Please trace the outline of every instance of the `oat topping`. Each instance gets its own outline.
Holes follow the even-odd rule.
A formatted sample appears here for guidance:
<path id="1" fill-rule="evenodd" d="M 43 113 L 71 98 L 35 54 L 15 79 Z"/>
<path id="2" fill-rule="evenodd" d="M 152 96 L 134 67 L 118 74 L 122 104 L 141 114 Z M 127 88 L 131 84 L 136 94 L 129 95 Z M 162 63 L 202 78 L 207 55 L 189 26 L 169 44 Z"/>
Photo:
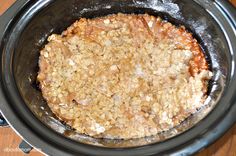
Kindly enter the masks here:
<path id="1" fill-rule="evenodd" d="M 38 76 L 42 93 L 52 111 L 62 120 L 74 128 L 77 132 L 100 138 L 116 138 L 125 139 L 136 138 L 154 135 L 160 132 L 165 131 L 179 124 L 203 105 L 206 98 L 207 84 L 212 75 L 209 69 L 203 53 L 199 45 L 192 35 L 186 31 L 184 27 L 177 27 L 168 22 L 164 21 L 160 18 L 145 14 L 139 15 L 129 14 L 116 14 L 92 19 L 81 18 L 60 35 L 53 34 L 48 39 L 48 44 L 40 52 L 39 66 L 40 70 Z"/>

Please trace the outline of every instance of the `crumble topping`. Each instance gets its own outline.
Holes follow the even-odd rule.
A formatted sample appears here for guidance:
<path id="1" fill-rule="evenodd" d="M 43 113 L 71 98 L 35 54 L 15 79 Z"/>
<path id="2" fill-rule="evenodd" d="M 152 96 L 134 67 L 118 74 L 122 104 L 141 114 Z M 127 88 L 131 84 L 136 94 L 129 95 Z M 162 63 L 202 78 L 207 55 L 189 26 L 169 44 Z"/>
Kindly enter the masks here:
<path id="1" fill-rule="evenodd" d="M 136 15 L 132 14 L 119 14 L 121 13 L 92 19 L 81 18 L 60 35 L 53 34 L 48 39 L 48 44 L 40 52 L 39 66 L 40 70 L 38 76 L 42 93 L 52 111 L 62 120 L 68 124 L 78 132 L 95 137 L 127 139 L 136 138 L 154 135 L 160 132 L 165 131 L 179 124 L 203 105 L 206 98 L 207 86 L 208 81 L 212 76 L 200 46 L 190 33 L 186 31 L 184 27 L 177 27 L 168 22 L 156 17 L 145 14 Z"/>

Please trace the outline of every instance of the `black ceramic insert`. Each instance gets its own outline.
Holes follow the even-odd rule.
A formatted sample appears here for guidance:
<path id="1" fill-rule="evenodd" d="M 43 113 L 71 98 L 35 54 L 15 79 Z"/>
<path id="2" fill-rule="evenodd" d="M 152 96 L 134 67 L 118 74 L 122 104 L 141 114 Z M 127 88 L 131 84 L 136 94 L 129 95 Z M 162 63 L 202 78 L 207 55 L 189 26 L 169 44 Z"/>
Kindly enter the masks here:
<path id="1" fill-rule="evenodd" d="M 234 94 L 236 90 L 235 60 L 236 47 L 235 24 L 235 10 L 226 1 L 196 0 L 82 0 L 40 0 L 36 1 L 26 0 L 22 0 L 16 2 L 0 19 L 0 52 L 1 58 L 0 95 L 1 99 L 0 108 L 13 128 L 31 144 L 35 147 L 50 155 L 123 155 L 135 156 L 140 155 L 173 154 L 192 154 L 208 145 L 225 132 L 235 121 L 234 113 L 236 113 L 235 99 Z M 179 126 L 167 132 L 152 137 L 130 140 L 122 140 L 96 139 L 76 133 L 69 127 L 56 118 L 50 110 L 42 96 L 36 80 L 38 69 L 38 62 L 39 52 L 46 43 L 47 37 L 53 33 L 59 34 L 69 26 L 76 20 L 82 17 L 93 18 L 119 12 L 140 14 L 145 13 L 160 17 L 178 26 L 183 25 L 191 32 L 201 45 L 204 51 L 209 64 L 214 75 L 209 86 L 209 96 L 203 108 L 189 118 Z"/>

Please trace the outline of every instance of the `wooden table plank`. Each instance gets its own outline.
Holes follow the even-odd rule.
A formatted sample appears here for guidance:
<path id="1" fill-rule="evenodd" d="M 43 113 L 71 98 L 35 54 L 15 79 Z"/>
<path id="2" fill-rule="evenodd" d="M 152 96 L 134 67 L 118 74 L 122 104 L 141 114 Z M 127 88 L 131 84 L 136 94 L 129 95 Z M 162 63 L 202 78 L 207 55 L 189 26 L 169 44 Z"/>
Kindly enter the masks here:
<path id="1" fill-rule="evenodd" d="M 16 1 L 14 0 L 0 0 L 0 15 L 10 6 Z"/>
<path id="2" fill-rule="evenodd" d="M 227 133 L 216 142 L 212 145 L 197 154 L 196 156 L 236 156 L 236 148 L 234 147 L 236 144 L 236 125 L 230 129 Z M 21 138 L 15 134 L 13 130 L 9 128 L 0 128 L 0 150 L 1 156 L 22 156 L 24 155 L 18 148 L 19 143 L 21 142 Z M 0 16 L 12 3 L 16 0 L 0 0 Z M 42 156 L 42 154 L 34 150 L 28 155 L 31 156 Z M 236 0 L 230 0 L 235 6 L 236 6 Z"/>
<path id="3" fill-rule="evenodd" d="M 18 147 L 22 140 L 19 136 L 17 136 L 15 132 L 10 128 L 3 127 L 5 128 L 0 128 L 0 155 L 3 156 L 23 156 L 25 155 Z M 42 156 L 44 155 L 35 150 L 32 150 L 29 155 L 30 156 Z"/>
<path id="4" fill-rule="evenodd" d="M 236 7 L 236 0 L 229 0 L 232 4 Z"/>

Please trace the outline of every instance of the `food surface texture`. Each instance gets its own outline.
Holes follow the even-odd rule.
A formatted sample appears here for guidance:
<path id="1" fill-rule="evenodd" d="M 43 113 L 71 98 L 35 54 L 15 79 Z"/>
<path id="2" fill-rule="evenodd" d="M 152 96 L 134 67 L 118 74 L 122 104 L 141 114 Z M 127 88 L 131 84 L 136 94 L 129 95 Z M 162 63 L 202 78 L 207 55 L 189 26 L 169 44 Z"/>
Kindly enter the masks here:
<path id="1" fill-rule="evenodd" d="M 38 79 L 43 96 L 47 102 L 52 111 L 60 119 L 72 127 L 78 132 L 84 134 L 97 138 L 124 139 L 137 138 L 154 135 L 161 132 L 168 130 L 178 125 L 204 105 L 208 86 L 208 82 L 212 76 L 207 63 L 203 52 L 196 39 L 182 26 L 177 27 L 168 22 L 156 17 L 146 14 L 122 14 L 121 13 L 90 19 L 81 18 L 60 35 L 53 34 L 48 38 L 48 42 L 40 52 L 39 64 L 40 70 L 38 75 Z"/>

